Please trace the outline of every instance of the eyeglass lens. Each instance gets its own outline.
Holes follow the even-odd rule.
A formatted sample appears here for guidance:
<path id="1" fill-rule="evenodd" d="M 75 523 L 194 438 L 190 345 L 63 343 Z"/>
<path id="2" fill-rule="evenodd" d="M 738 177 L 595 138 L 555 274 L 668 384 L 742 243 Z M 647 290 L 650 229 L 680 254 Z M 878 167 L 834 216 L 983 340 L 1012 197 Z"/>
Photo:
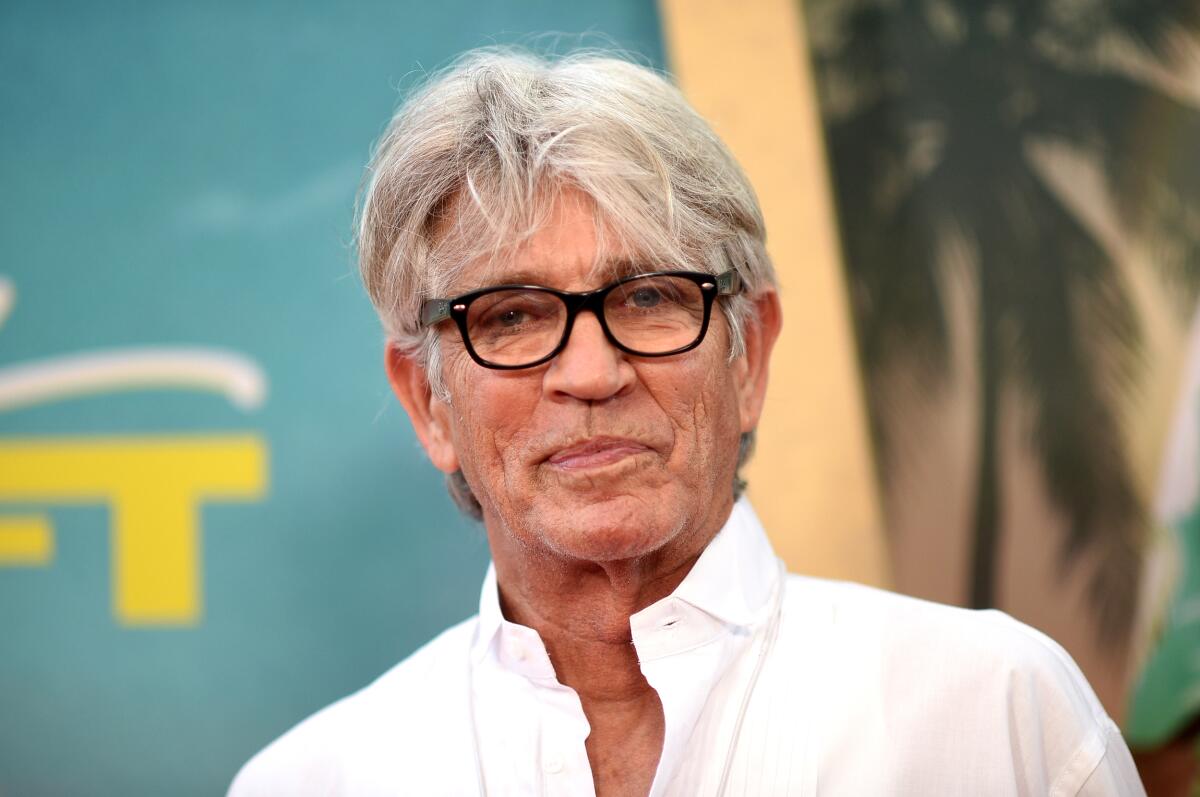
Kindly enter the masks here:
<path id="1" fill-rule="evenodd" d="M 696 282 L 683 277 L 654 275 L 623 282 L 613 287 L 604 298 L 602 313 L 611 335 L 623 346 L 635 352 L 648 355 L 665 353 L 690 345 L 699 335 L 703 326 L 705 303 L 703 293 Z M 471 345 L 480 358 L 499 365 L 515 366 L 536 361 L 550 354 L 561 343 L 567 320 L 567 306 L 560 298 L 549 292 L 525 289 L 506 289 L 484 294 L 471 303 L 467 311 L 466 326 Z"/>

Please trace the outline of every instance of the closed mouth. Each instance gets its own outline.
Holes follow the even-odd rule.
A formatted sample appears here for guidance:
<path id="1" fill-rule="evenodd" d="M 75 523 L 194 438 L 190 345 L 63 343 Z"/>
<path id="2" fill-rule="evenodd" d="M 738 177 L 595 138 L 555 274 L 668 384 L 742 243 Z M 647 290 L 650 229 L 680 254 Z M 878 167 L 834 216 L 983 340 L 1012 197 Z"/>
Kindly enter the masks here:
<path id="1" fill-rule="evenodd" d="M 555 452 L 545 460 L 552 466 L 566 470 L 580 470 L 603 467 L 621 461 L 625 458 L 652 451 L 649 447 L 635 440 L 625 438 L 597 437 L 584 440 Z"/>

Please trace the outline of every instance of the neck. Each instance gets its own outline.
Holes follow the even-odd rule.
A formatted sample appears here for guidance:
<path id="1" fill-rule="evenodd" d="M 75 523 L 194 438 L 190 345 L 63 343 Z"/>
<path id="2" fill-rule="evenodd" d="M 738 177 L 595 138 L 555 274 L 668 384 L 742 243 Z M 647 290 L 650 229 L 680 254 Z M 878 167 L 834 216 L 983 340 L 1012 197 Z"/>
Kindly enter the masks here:
<path id="1" fill-rule="evenodd" d="M 565 557 L 546 550 L 535 550 L 526 542 L 521 542 L 500 523 L 488 523 L 488 535 L 497 574 L 503 613 L 508 620 L 537 630 L 546 647 L 560 682 L 575 689 L 583 699 L 621 698 L 626 692 L 649 688 L 641 674 L 631 636 L 630 616 L 674 592 L 728 517 L 731 506 L 709 521 L 677 534 L 663 547 L 639 558 L 597 562 Z"/>
<path id="2" fill-rule="evenodd" d="M 727 510 L 719 522 L 683 535 L 664 548 L 640 559 L 609 562 L 592 562 L 565 559 L 542 551 L 534 553 L 494 522 L 487 525 L 499 585 L 502 611 L 508 620 L 535 629 L 545 645 L 559 682 L 576 691 L 592 730 L 586 742 L 597 794 L 647 793 L 662 750 L 665 721 L 659 696 L 643 675 L 632 640 L 630 616 L 674 592 L 728 516 Z"/>
<path id="3" fill-rule="evenodd" d="M 665 567 L 642 562 L 603 563 L 565 563 L 542 560 L 506 567 L 498 557 L 496 563 L 503 614 L 513 622 L 535 629 L 543 640 L 560 682 L 573 688 L 584 703 L 620 703 L 652 691 L 641 672 L 631 637 L 630 616 L 673 592 L 699 556 L 699 551 Z"/>

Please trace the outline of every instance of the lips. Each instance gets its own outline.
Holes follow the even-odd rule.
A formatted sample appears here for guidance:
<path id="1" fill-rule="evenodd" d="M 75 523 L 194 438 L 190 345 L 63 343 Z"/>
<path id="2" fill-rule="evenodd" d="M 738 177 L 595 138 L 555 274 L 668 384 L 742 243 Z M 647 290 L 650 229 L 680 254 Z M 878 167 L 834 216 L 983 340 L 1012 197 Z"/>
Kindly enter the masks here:
<path id="1" fill-rule="evenodd" d="M 595 437 L 568 446 L 554 452 L 546 461 L 553 466 L 565 470 L 579 470 L 602 467 L 614 463 L 631 456 L 652 451 L 649 447 L 633 439 L 608 437 Z"/>

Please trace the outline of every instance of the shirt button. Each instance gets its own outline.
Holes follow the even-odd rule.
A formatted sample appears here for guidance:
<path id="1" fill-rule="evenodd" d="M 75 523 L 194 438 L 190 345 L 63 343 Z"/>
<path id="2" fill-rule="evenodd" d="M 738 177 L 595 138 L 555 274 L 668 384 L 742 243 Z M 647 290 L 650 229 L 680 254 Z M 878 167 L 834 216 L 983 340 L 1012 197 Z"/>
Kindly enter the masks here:
<path id="1" fill-rule="evenodd" d="M 556 755 L 550 755 L 545 760 L 543 764 L 544 771 L 550 774 L 556 774 L 561 772 L 563 768 L 563 762 L 560 756 Z"/>

